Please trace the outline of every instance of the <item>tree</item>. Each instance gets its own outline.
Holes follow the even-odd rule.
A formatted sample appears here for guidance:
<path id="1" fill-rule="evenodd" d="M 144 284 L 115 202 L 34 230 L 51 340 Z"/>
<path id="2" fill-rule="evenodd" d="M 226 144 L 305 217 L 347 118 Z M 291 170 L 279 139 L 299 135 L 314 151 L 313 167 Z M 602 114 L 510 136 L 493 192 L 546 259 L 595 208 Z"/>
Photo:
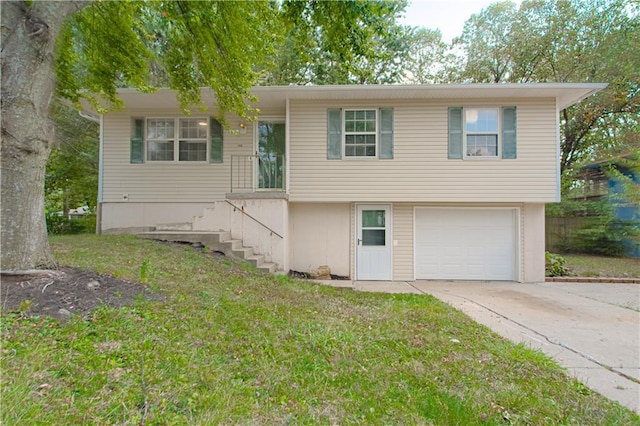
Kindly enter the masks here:
<path id="1" fill-rule="evenodd" d="M 447 44 L 442 41 L 442 35 L 440 30 L 434 30 L 423 28 L 417 28 L 405 27 L 405 31 L 408 39 L 408 58 L 404 64 L 406 78 L 409 83 L 420 84 L 430 84 L 444 82 L 448 81 L 448 74 L 455 66 L 457 62 L 456 56 L 449 52 Z"/>
<path id="2" fill-rule="evenodd" d="M 99 125 L 80 116 L 76 110 L 55 101 L 51 112 L 55 127 L 55 144 L 47 164 L 45 179 L 45 205 L 47 213 L 62 211 L 64 218 L 68 215 L 70 209 L 86 205 L 94 212 L 97 200 L 99 161 Z"/>
<path id="3" fill-rule="evenodd" d="M 511 29 L 516 18 L 517 10 L 515 4 L 509 0 L 492 4 L 478 14 L 474 14 L 466 22 L 461 36 L 454 40 L 454 44 L 462 46 L 466 57 L 466 64 L 460 76 L 462 80 L 469 80 L 482 83 L 497 83 L 508 80 L 511 76 L 512 56 Z"/>
<path id="4" fill-rule="evenodd" d="M 275 65 L 262 80 L 262 84 L 276 85 L 289 84 L 379 84 L 400 82 L 404 74 L 404 65 L 408 59 L 408 38 L 405 28 L 395 23 L 407 4 L 407 0 L 379 1 L 364 1 L 360 0 L 311 2 L 296 0 L 285 0 L 279 13 L 283 23 L 283 41 L 273 60 Z"/>
<path id="5" fill-rule="evenodd" d="M 457 41 L 466 53 L 466 62 L 461 77 L 464 81 L 491 82 L 607 82 L 608 88 L 578 104 L 561 111 L 562 138 L 560 164 L 563 172 L 570 170 L 577 164 L 594 158 L 598 154 L 594 150 L 598 145 L 593 138 L 594 132 L 607 139 L 598 143 L 610 146 L 619 145 L 623 140 L 618 132 L 607 135 L 604 129 L 620 128 L 621 123 L 637 120 L 640 109 L 640 46 L 637 42 L 637 35 L 640 31 L 639 6 L 622 0 L 568 0 L 560 2 L 549 0 L 529 0 L 523 2 L 516 12 L 514 4 L 509 2 L 496 3 L 467 21 L 463 34 Z"/>
<path id="6" fill-rule="evenodd" d="M 2 148 L 1 262 L 4 269 L 22 269 L 55 264 L 48 246 L 44 216 L 44 194 L 45 165 L 51 151 L 53 128 L 49 112 L 54 93 L 77 104 L 84 98 L 100 110 L 118 107 L 117 87 L 133 87 L 143 91 L 153 91 L 152 83 L 167 82 L 169 87 L 177 90 L 179 103 L 186 113 L 191 105 L 206 109 L 200 94 L 200 87 L 210 87 L 215 94 L 218 117 L 224 123 L 225 112 L 231 112 L 250 120 L 255 114 L 247 101 L 253 99 L 249 91 L 274 56 L 275 48 L 283 38 L 280 29 L 285 18 L 289 29 L 290 41 L 300 51 L 307 51 L 301 40 L 319 40 L 322 52 L 336 65 L 332 73 L 348 81 L 356 75 L 353 68 L 359 58 L 367 58 L 368 74 L 359 76 L 361 81 L 374 73 L 380 78 L 395 73 L 377 68 L 377 49 L 365 52 L 370 35 L 383 39 L 391 18 L 407 3 L 403 0 L 388 2 L 362 0 L 342 2 L 307 2 L 288 0 L 278 10 L 278 3 L 269 1 L 234 2 L 222 1 L 32 1 L 24 0 L 2 2 L 1 66 L 2 70 Z M 309 39 L 314 32 L 322 36 Z"/>
<path id="7" fill-rule="evenodd" d="M 4 1 L 2 5 L 2 159 L 1 256 L 3 269 L 24 269 L 55 264 L 48 246 L 44 215 L 44 191 L 45 167 L 53 141 L 53 128 L 49 112 L 54 90 L 61 96 L 77 103 L 83 96 L 96 104 L 117 105 L 116 88 L 125 85 L 147 90 L 147 66 L 152 58 L 162 63 L 170 78 L 171 87 L 179 90 L 182 107 L 193 104 L 202 106 L 199 87 L 208 85 L 216 92 L 219 111 L 232 111 L 247 118 L 251 113 L 245 102 L 257 74 L 251 67 L 270 52 L 268 32 L 273 16 L 271 3 L 264 2 L 83 2 L 79 1 L 57 2 Z M 151 16 L 161 24 L 153 34 L 147 32 L 144 19 Z M 151 39 L 159 47 L 155 52 L 147 48 Z M 164 55 L 160 58 L 153 58 L 158 51 Z"/>
<path id="8" fill-rule="evenodd" d="M 54 53 L 55 41 L 67 16 L 82 8 L 86 4 L 74 2 L 33 2 L 30 6 L 23 2 L 3 2 L 1 13 L 2 22 L 1 57 L 2 82 L 1 93 L 1 166 L 2 170 L 1 243 L 2 269 L 23 269 L 43 265 L 51 265 L 53 260 L 48 247 L 44 211 L 44 181 L 45 167 L 51 148 L 53 128 L 48 112 L 54 89 Z"/>

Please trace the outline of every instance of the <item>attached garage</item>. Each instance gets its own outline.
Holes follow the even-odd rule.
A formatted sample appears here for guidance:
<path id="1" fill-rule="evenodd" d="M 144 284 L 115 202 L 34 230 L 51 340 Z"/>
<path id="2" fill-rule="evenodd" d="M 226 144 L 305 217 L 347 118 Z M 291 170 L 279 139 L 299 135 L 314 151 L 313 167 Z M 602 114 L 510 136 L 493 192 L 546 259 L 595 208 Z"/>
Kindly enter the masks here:
<path id="1" fill-rule="evenodd" d="M 414 211 L 414 227 L 415 279 L 487 280 L 497 280 L 518 281 L 519 275 L 518 212 L 517 208 L 436 208 L 416 207 Z"/>

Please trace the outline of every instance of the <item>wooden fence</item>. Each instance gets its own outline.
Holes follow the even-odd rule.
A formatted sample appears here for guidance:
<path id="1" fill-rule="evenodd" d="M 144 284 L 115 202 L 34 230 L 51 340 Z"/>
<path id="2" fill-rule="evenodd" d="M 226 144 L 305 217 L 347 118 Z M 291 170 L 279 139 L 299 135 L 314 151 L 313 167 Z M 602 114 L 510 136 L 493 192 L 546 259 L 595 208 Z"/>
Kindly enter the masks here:
<path id="1" fill-rule="evenodd" d="M 546 251 L 555 252 L 562 252 L 563 243 L 566 244 L 576 230 L 584 226 L 585 222 L 590 218 L 587 217 L 546 217 L 545 242 L 545 247 Z"/>

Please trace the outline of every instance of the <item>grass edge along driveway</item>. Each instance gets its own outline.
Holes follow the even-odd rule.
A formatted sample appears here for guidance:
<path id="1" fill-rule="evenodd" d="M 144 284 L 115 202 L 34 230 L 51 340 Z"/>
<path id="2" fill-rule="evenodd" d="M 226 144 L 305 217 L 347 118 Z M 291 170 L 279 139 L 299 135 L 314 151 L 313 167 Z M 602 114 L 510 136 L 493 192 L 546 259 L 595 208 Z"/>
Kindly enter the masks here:
<path id="1" fill-rule="evenodd" d="M 73 317 L 64 324 L 45 318 L 32 318 L 24 312 L 3 313 L 1 377 L 2 421 L 6 424 L 466 424 L 561 424 L 592 425 L 638 424 L 640 418 L 633 412 L 590 391 L 543 354 L 508 342 L 432 296 L 371 294 L 320 286 L 282 276 L 265 275 L 242 263 L 197 252 L 189 247 L 162 244 L 129 236 L 81 236 L 51 238 L 59 263 L 144 283 L 165 296 L 164 302 L 139 299 L 125 308 L 99 308 L 88 318 Z"/>

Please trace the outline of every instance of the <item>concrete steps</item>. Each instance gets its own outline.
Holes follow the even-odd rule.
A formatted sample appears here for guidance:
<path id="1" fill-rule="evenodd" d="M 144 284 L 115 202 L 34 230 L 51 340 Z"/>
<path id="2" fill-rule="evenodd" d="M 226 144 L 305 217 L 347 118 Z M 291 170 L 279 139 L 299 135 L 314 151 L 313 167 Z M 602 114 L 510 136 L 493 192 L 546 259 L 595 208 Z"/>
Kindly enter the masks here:
<path id="1" fill-rule="evenodd" d="M 266 272 L 273 273 L 277 271 L 277 264 L 266 261 L 263 255 L 255 253 L 252 247 L 244 247 L 242 240 L 234 239 L 231 238 L 231 233 L 227 231 L 193 231 L 186 228 L 185 224 L 165 224 L 157 226 L 155 231 L 151 231 L 137 234 L 142 238 L 164 241 L 196 244 L 197 243 L 201 244 L 205 247 L 206 251 L 213 252 L 217 251 L 223 253 L 227 256 L 244 260 L 248 262 L 258 269 Z M 180 225 L 172 227 L 173 225 Z"/>

